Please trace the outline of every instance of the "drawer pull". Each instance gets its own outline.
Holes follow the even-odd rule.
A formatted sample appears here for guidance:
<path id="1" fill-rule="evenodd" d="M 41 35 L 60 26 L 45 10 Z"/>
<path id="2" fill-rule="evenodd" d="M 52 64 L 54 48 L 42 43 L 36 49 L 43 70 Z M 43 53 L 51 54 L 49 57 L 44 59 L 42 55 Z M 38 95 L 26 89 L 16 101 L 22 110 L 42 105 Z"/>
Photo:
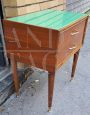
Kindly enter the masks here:
<path id="1" fill-rule="evenodd" d="M 69 50 L 72 50 L 76 48 L 76 46 L 72 46 L 74 47 L 69 48 Z"/>
<path id="2" fill-rule="evenodd" d="M 71 34 L 72 36 L 75 35 L 79 34 L 79 32 L 77 30 L 76 32 L 72 32 Z"/>

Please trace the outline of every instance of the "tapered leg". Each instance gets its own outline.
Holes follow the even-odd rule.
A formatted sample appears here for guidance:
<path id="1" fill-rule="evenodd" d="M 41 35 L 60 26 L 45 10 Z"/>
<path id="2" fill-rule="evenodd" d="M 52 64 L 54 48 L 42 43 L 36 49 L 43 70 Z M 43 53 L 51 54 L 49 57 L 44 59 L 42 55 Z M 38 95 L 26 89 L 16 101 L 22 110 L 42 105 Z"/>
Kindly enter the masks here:
<path id="1" fill-rule="evenodd" d="M 13 76 L 14 84 L 17 96 L 19 95 L 19 89 L 20 87 L 19 80 L 17 72 L 17 62 L 15 61 L 14 54 L 10 54 L 11 63 Z"/>
<path id="2" fill-rule="evenodd" d="M 75 72 L 78 59 L 79 55 L 79 51 L 75 53 L 74 56 L 72 69 L 71 79 L 75 78 L 74 77 Z"/>
<path id="3" fill-rule="evenodd" d="M 53 93 L 54 87 L 55 74 L 56 73 L 49 73 L 48 78 L 48 111 L 50 111 L 52 106 Z"/>

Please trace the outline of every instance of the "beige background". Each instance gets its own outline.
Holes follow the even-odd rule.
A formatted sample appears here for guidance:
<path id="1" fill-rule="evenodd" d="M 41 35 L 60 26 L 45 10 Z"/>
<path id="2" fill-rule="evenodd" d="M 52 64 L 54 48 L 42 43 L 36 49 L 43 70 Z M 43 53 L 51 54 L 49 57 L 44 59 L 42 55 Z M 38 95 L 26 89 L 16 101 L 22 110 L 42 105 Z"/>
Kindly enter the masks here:
<path id="1" fill-rule="evenodd" d="M 4 7 L 5 9 L 5 13 L 6 17 L 12 17 L 25 14 L 38 11 L 46 9 L 50 9 L 48 8 L 52 9 L 63 10 L 66 8 L 65 5 L 66 4 L 66 0 L 3 0 Z"/>

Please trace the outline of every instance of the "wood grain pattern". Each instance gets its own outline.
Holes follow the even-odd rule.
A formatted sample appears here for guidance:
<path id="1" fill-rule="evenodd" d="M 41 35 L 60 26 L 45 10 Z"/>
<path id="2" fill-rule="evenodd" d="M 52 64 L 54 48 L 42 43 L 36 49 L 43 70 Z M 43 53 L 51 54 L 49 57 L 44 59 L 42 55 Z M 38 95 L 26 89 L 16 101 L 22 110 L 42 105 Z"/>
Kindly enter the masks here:
<path id="1" fill-rule="evenodd" d="M 45 49 L 49 49 L 56 50 L 57 48 L 58 32 L 59 31 L 40 27 L 30 25 L 22 24 L 15 22 L 5 20 L 4 23 L 4 28 L 5 26 L 4 30 L 6 43 L 8 40 L 8 42 L 11 41 L 16 41 L 15 36 L 16 38 L 15 34 L 17 34 L 17 38 L 20 40 L 18 40 L 21 44 L 23 43 L 27 45 L 28 45 L 29 49 L 29 50 L 36 49 L 36 50 L 39 49 L 39 50 L 42 49 L 40 50 Z M 49 35 L 51 32 L 52 42 L 52 46 L 50 46 L 49 41 L 50 43 L 49 39 Z M 23 50 L 23 46 L 22 44 L 22 48 Z"/>

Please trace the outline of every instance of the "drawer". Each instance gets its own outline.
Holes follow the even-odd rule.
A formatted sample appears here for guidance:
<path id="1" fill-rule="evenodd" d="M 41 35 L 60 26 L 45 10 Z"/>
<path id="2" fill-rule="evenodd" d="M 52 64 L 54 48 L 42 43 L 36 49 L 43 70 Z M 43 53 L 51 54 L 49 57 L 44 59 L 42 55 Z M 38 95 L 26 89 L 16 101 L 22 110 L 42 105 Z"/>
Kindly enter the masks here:
<path id="1" fill-rule="evenodd" d="M 58 48 L 57 59 L 57 63 L 61 62 L 67 58 L 67 56 L 68 56 L 77 50 L 79 50 L 82 44 L 83 40 L 83 36 L 85 24 L 86 20 L 82 20 L 84 21 L 81 21 L 77 23 L 72 26 L 67 28 L 60 32 L 59 43 Z"/>
<path id="2" fill-rule="evenodd" d="M 85 20 L 80 22 L 79 22 L 75 25 L 70 27 L 63 31 L 61 31 L 61 35 L 62 33 L 61 37 L 63 38 L 60 38 L 64 40 L 63 41 L 61 41 L 65 43 L 66 41 L 66 48 L 70 49 L 71 50 L 75 49 L 76 47 L 77 49 L 77 46 L 82 44 L 83 38 L 84 29 L 85 25 Z M 64 44 L 64 46 L 65 46 L 65 45 Z"/>

